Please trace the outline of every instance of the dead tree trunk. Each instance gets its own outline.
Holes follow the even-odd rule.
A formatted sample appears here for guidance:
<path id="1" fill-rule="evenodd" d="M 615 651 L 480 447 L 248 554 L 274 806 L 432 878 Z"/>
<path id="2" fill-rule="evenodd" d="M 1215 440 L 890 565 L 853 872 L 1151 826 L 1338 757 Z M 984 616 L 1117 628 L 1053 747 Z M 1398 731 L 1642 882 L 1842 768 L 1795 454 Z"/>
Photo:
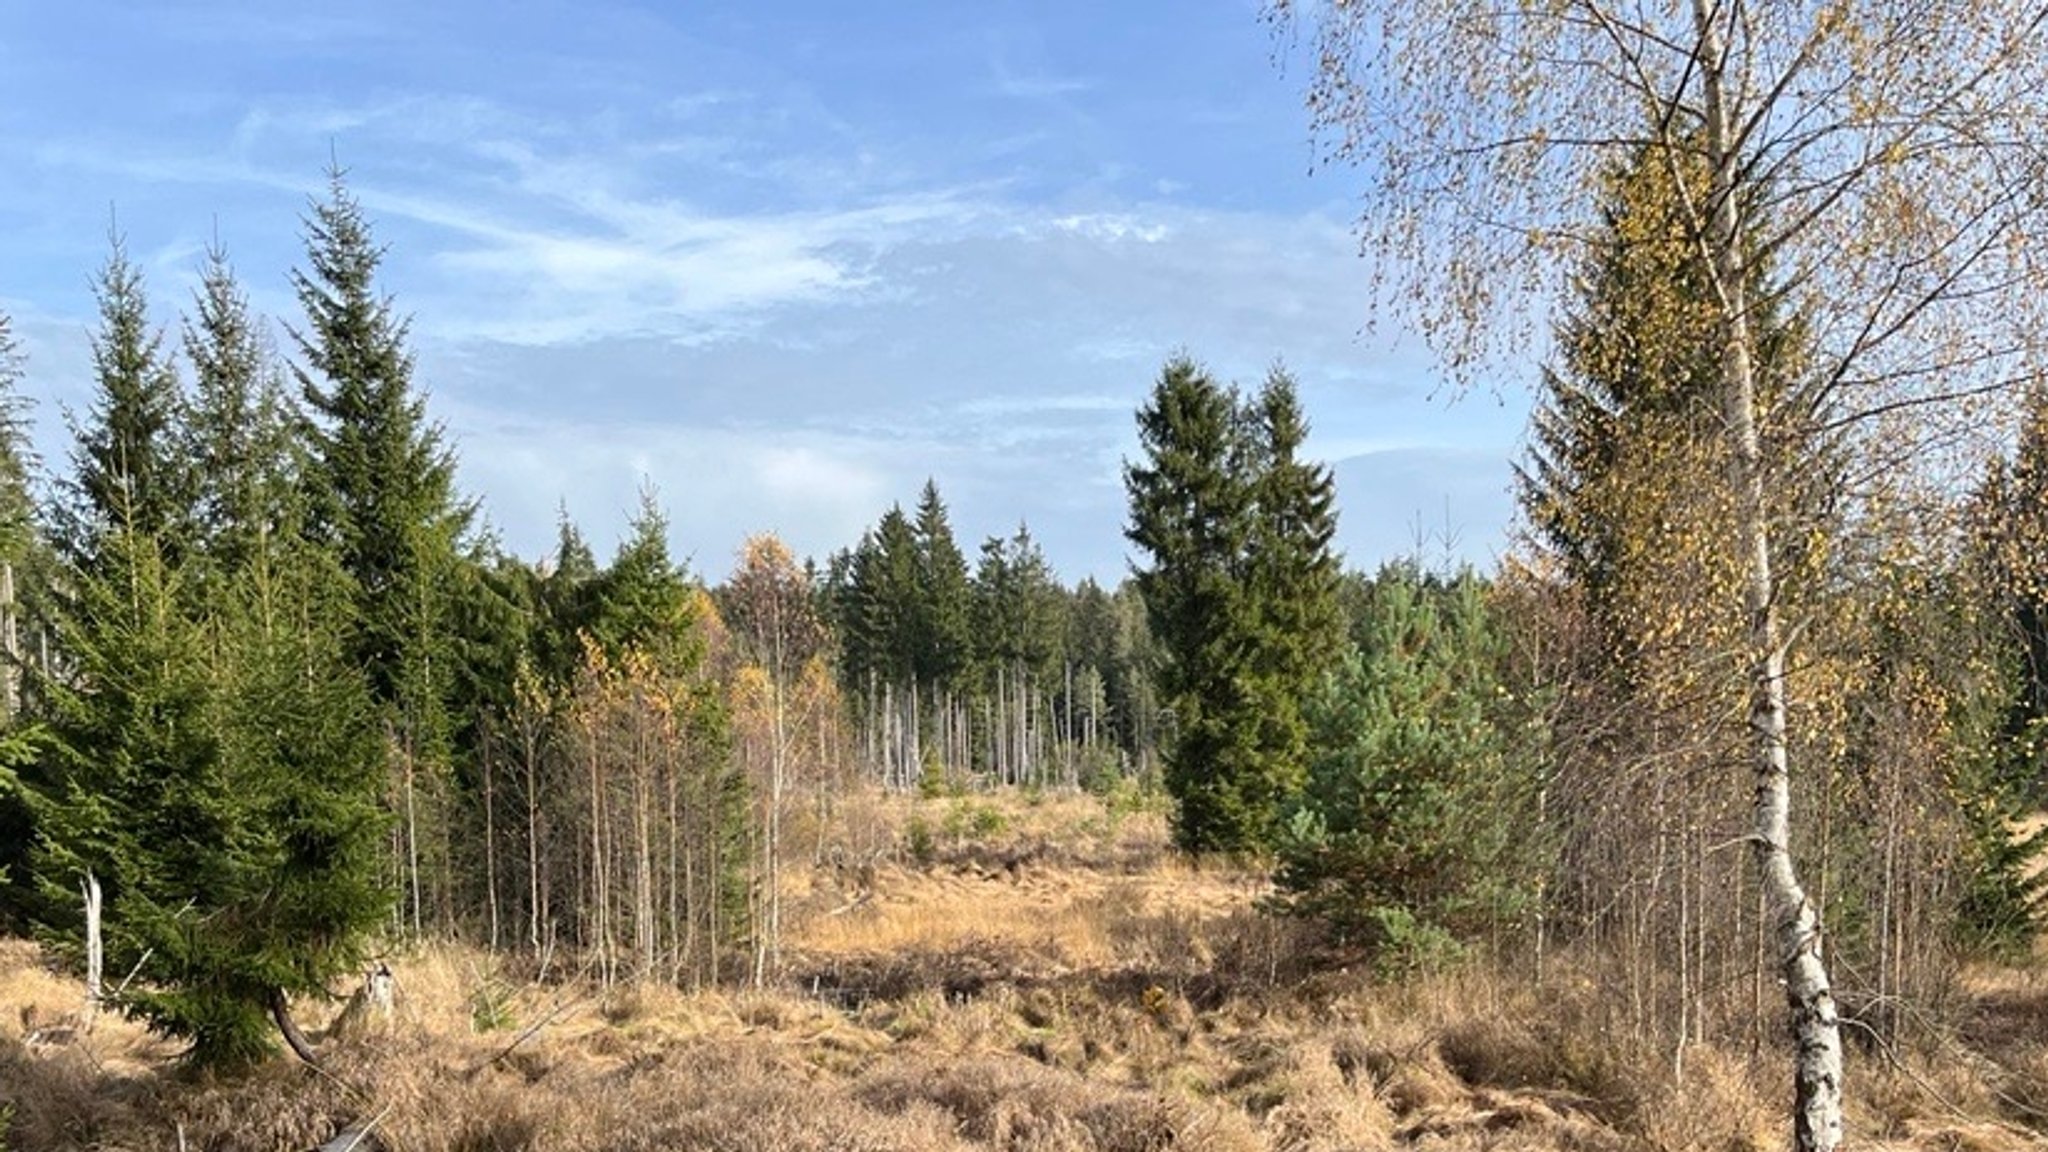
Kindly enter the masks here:
<path id="1" fill-rule="evenodd" d="M 82 1030 L 90 1032 L 104 996 L 103 979 L 104 959 L 102 925 L 103 894 L 101 886 L 94 874 L 89 870 L 81 884 L 85 919 L 86 975 L 86 994 Z"/>

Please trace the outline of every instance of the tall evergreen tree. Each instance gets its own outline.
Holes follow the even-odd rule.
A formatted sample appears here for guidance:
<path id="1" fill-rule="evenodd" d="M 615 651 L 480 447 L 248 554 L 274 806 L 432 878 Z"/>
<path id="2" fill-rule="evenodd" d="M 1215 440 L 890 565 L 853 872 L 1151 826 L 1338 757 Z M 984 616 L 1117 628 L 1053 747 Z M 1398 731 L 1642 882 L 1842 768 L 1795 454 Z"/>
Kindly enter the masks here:
<path id="1" fill-rule="evenodd" d="M 651 488 L 642 492 L 640 506 L 611 563 L 591 581 L 587 628 L 590 635 L 614 661 L 630 650 L 653 652 L 676 640 L 691 618 L 692 588 L 688 576 L 671 558 L 668 541 L 668 520 Z"/>
<path id="2" fill-rule="evenodd" d="M 36 463 L 30 436 L 29 399 L 20 391 L 26 369 L 24 356 L 13 331 L 12 319 L 4 312 L 0 312 L 0 561 L 19 566 L 40 539 L 31 482 Z"/>
<path id="3" fill-rule="evenodd" d="M 1022 523 L 1010 538 L 991 537 L 983 543 L 974 581 L 974 658 L 981 670 L 980 688 L 990 710 L 991 766 L 1006 783 L 1044 784 L 1046 765 L 1041 754 L 1047 742 L 1045 701 L 1055 682 L 1054 671 L 1064 640 L 1061 594 L 1041 550 Z"/>
<path id="4" fill-rule="evenodd" d="M 1292 379 L 1276 368 L 1258 395 L 1247 402 L 1183 356 L 1168 362 L 1137 422 L 1146 463 L 1125 467 L 1132 516 L 1126 534 L 1151 560 L 1135 577 L 1160 651 L 1159 684 L 1175 728 L 1165 778 L 1180 807 L 1176 833 L 1190 850 L 1263 851 L 1275 845 L 1281 804 L 1301 786 L 1306 771 L 1307 731 L 1300 703 L 1332 666 L 1341 629 L 1333 483 L 1327 468 L 1300 458 L 1308 429 Z"/>
<path id="5" fill-rule="evenodd" d="M 1309 430 L 1292 377 L 1276 367 L 1248 410 L 1256 462 L 1254 489 L 1255 514 L 1249 547 L 1249 579 L 1258 614 L 1257 663 L 1265 729 L 1262 741 L 1278 771 L 1298 784 L 1306 772 L 1309 733 L 1302 707 L 1336 665 L 1344 623 L 1338 596 L 1342 566 L 1334 548 L 1336 521 L 1334 478 L 1327 466 L 1300 457 Z"/>
<path id="6" fill-rule="evenodd" d="M 1262 754 L 1258 697 L 1253 687 L 1258 616 L 1246 579 L 1246 557 L 1254 530 L 1255 494 L 1237 396 L 1185 356 L 1169 361 L 1137 419 L 1144 462 L 1124 469 L 1132 510 L 1126 534 L 1150 559 L 1135 577 L 1163 656 L 1159 682 L 1173 721 L 1172 745 L 1165 762 L 1167 787 L 1177 801 L 1176 838 L 1190 851 L 1257 851 L 1272 843 L 1279 804 L 1289 786 Z"/>
<path id="7" fill-rule="evenodd" d="M 892 506 L 877 523 L 874 535 L 875 550 L 862 606 L 868 634 L 881 644 L 879 656 L 885 683 L 907 693 L 916 683 L 922 640 L 920 624 L 924 614 L 920 597 L 920 553 L 915 526 L 899 506 Z"/>
<path id="8" fill-rule="evenodd" d="M 2024 399 L 2012 460 L 1994 460 L 1973 498 L 1972 584 L 1988 600 L 1987 642 L 1999 683 L 1993 694 L 1998 717 L 1987 760 L 1967 801 L 1979 815 L 1972 849 L 1978 865 L 1960 911 L 1964 938 L 1986 950 L 2019 954 L 2031 945 L 2043 921 L 2044 888 L 2048 880 L 2034 865 L 2048 844 L 2048 828 L 2020 838 L 2010 834 L 2048 791 L 2048 388 L 2035 384 Z"/>
<path id="9" fill-rule="evenodd" d="M 366 677 L 390 735 L 391 769 L 403 820 L 393 850 L 394 866 L 405 878 L 409 920 L 417 932 L 430 914 L 450 916 L 450 878 L 446 873 L 456 726 L 449 707 L 458 668 L 451 642 L 451 590 L 457 586 L 458 550 L 472 513 L 454 489 L 454 461 L 412 380 L 413 360 L 406 347 L 407 325 L 376 285 L 383 252 L 340 170 L 333 169 L 326 199 L 314 202 L 305 223 L 308 267 L 291 273 L 306 327 L 291 330 L 302 364 L 294 367 L 305 405 L 306 487 L 313 531 L 334 553 L 352 585 L 349 654 Z"/>
<path id="10" fill-rule="evenodd" d="M 383 255 L 360 205 L 348 190 L 341 170 L 330 170 L 328 197 L 313 203 L 305 224 L 308 268 L 291 273 L 306 325 L 292 334 L 304 366 L 295 368 L 307 409 L 308 482 L 315 528 L 333 548 L 356 587 L 352 648 L 379 701 L 417 716 L 438 706 L 439 681 L 430 670 L 441 614 L 444 579 L 471 514 L 454 491 L 454 461 L 412 380 L 413 359 L 406 347 L 407 323 L 379 291 L 376 278 Z"/>
<path id="11" fill-rule="evenodd" d="M 16 721 L 21 711 L 26 627 L 44 600 L 54 564 L 42 535 L 31 486 L 35 460 L 29 437 L 28 401 L 20 389 L 26 367 L 9 315 L 0 311 L 0 931 L 21 927 L 25 910 L 26 861 L 33 826 L 13 769 L 29 761 L 32 750 L 21 741 Z"/>
<path id="12" fill-rule="evenodd" d="M 916 641 L 915 676 L 936 695 L 956 689 L 966 666 L 969 641 L 971 598 L 966 562 L 950 526 L 947 510 L 934 480 L 928 479 L 920 494 L 913 524 L 917 554 L 919 636 Z"/>
<path id="13" fill-rule="evenodd" d="M 535 637 L 540 671 L 546 683 L 559 690 L 570 682 L 582 657 L 582 636 L 590 626 L 591 590 L 599 572 L 593 551 L 564 507 L 558 513 L 557 547 L 540 580 L 537 593 L 544 620 Z"/>
<path id="14" fill-rule="evenodd" d="M 2012 688 L 2003 731 L 2007 748 L 2005 776 L 2036 796 L 2048 789 L 2048 388 L 2037 383 L 2028 392 L 2011 464 L 1998 463 L 1979 494 L 1979 548 L 1986 556 L 2013 658 Z"/>
<path id="15" fill-rule="evenodd" d="M 990 537 L 983 543 L 974 581 L 974 648 L 988 672 L 1002 666 L 1013 675 L 1041 678 L 1049 674 L 1064 645 L 1061 595 L 1051 569 L 1026 524 L 1021 524 L 1011 537 Z"/>
<path id="16" fill-rule="evenodd" d="M 193 374 L 185 456 L 191 466 L 195 547 L 217 569 L 236 570 L 246 565 L 265 539 L 275 533 L 292 483 L 286 402 L 257 319 L 250 314 L 247 295 L 238 282 L 223 246 L 210 246 L 191 314 L 185 322 L 183 346 Z"/>
<path id="17" fill-rule="evenodd" d="M 106 536 L 118 529 L 149 537 L 164 546 L 167 560 L 174 563 L 181 548 L 190 501 L 182 448 L 176 441 L 183 403 L 176 373 L 159 332 L 151 328 L 142 272 L 129 260 L 122 237 L 114 235 L 110 257 L 94 281 L 101 322 L 92 340 L 94 398 L 84 422 L 78 429 L 72 504 L 65 510 L 64 541 L 73 559 L 89 563 Z"/>

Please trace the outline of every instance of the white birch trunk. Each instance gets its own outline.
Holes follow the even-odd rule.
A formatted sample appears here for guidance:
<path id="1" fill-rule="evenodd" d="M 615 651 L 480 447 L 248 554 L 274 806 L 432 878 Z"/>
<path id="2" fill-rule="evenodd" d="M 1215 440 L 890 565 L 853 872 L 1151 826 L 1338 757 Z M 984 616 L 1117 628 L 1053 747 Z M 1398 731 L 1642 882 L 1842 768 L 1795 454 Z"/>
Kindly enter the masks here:
<path id="1" fill-rule="evenodd" d="M 1791 811 L 1787 741 L 1786 661 L 1777 611 L 1768 535 L 1768 499 L 1756 413 L 1757 405 L 1741 227 L 1736 192 L 1738 167 L 1725 97 L 1725 49 L 1708 0 L 1693 0 L 1699 33 L 1709 158 L 1713 166 L 1708 242 L 1722 317 L 1723 416 L 1732 445 L 1731 476 L 1739 517 L 1736 545 L 1743 553 L 1750 670 L 1749 722 L 1755 751 L 1752 847 L 1766 899 L 1795 1042 L 1795 1146 L 1805 1152 L 1834 1152 L 1843 1137 L 1843 1056 L 1837 1012 L 1823 959 L 1820 917 L 1797 879 L 1790 851 Z"/>

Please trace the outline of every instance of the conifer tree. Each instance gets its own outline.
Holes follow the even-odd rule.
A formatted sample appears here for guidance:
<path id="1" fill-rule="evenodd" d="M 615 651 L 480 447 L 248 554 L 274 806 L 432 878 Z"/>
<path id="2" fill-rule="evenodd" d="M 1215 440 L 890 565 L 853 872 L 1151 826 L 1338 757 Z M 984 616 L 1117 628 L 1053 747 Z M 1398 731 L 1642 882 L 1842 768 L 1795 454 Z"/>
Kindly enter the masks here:
<path id="1" fill-rule="evenodd" d="M 265 539 L 276 532 L 292 480 L 286 401 L 257 319 L 251 315 L 246 294 L 236 279 L 225 249 L 217 243 L 209 247 L 192 308 L 184 326 L 183 347 L 193 375 L 184 453 L 191 469 L 195 547 L 215 567 L 231 571 L 245 567 Z"/>
<path id="2" fill-rule="evenodd" d="M 1985 553 L 2013 656 L 2012 690 L 2004 724 L 2006 778 L 2038 797 L 2048 785 L 2048 388 L 2037 382 L 2027 394 L 2012 462 L 1996 464 L 1980 495 L 1979 549 Z"/>
<path id="3" fill-rule="evenodd" d="M 590 626 L 591 590 L 599 571 L 594 554 L 564 506 L 559 512 L 556 550 L 541 577 L 537 594 L 544 620 L 535 637 L 540 674 L 551 687 L 560 689 L 569 683 L 582 656 L 582 636 Z"/>
<path id="4" fill-rule="evenodd" d="M 1151 632 L 1147 610 L 1134 580 L 1120 582 L 1112 597 L 1115 619 L 1115 674 L 1108 677 L 1109 704 L 1123 749 L 1144 780 L 1155 785 L 1162 716 L 1156 677 L 1161 658 L 1156 641 Z"/>
<path id="5" fill-rule="evenodd" d="M 24 635 L 32 608 L 43 599 L 53 561 L 41 532 L 30 483 L 35 461 L 29 438 L 28 399 L 19 391 L 26 367 L 8 315 L 0 311 L 0 930 L 20 927 L 25 913 L 26 857 L 33 829 L 14 769 L 31 762 L 33 750 L 21 737 L 17 723 L 23 704 Z"/>
<path id="6" fill-rule="evenodd" d="M 1150 557 L 1135 577 L 1163 656 L 1159 682 L 1173 723 L 1172 745 L 1165 762 L 1167 788 L 1177 801 L 1176 839 L 1188 851 L 1254 852 L 1270 845 L 1287 780 L 1274 778 L 1260 746 L 1260 717 L 1252 664 L 1258 615 L 1248 589 L 1245 557 L 1253 534 L 1255 497 L 1237 396 L 1184 356 L 1168 362 L 1137 422 L 1145 462 L 1126 466 L 1125 477 L 1132 507 L 1127 537 Z"/>
<path id="7" fill-rule="evenodd" d="M 1183 847 L 1196 851 L 1258 852 L 1274 847 L 1282 803 L 1300 787 L 1306 770 L 1307 734 L 1300 701 L 1331 667 L 1341 627 L 1333 483 L 1327 468 L 1301 459 L 1307 428 L 1292 379 L 1276 368 L 1256 398 L 1245 400 L 1183 356 L 1168 362 L 1137 424 L 1147 460 L 1124 471 L 1132 509 L 1126 536 L 1150 556 L 1134 580 L 1161 652 L 1156 675 L 1175 733 L 1165 762 L 1167 787 L 1179 803 L 1177 834 Z"/>
<path id="8" fill-rule="evenodd" d="M 974 655 L 982 671 L 981 688 L 992 714 L 989 730 L 992 766 L 1003 781 L 1015 784 L 1044 784 L 1045 718 L 1041 706 L 1064 641 L 1061 598 L 1050 568 L 1027 527 L 1022 523 L 1010 538 L 991 537 L 983 543 L 974 581 Z"/>
<path id="9" fill-rule="evenodd" d="M 306 326 L 291 331 L 303 364 L 294 368 L 305 402 L 306 481 L 312 530 L 334 553 L 352 585 L 349 650 L 385 717 L 402 815 L 402 841 L 393 845 L 395 864 L 407 881 L 409 918 L 415 931 L 422 929 L 429 906 L 444 913 L 449 889 L 443 869 L 455 724 L 448 711 L 457 660 L 450 648 L 450 590 L 454 585 L 459 543 L 472 513 L 454 492 L 454 462 L 412 381 L 413 360 L 405 345 L 407 326 L 380 292 L 376 280 L 383 253 L 339 169 L 333 169 L 326 199 L 315 202 L 305 223 L 308 267 L 291 274 Z"/>
<path id="10" fill-rule="evenodd" d="M 1962 902 L 1960 927 L 1966 941 L 1983 951 L 2021 954 L 2031 946 L 2044 917 L 2044 876 L 2034 864 L 2048 844 L 2048 829 L 2017 837 L 2010 833 L 2040 801 L 2048 782 L 2048 389 L 2037 384 L 2027 391 L 2012 460 L 1993 460 L 1974 497 L 1971 586 L 1985 597 L 1989 620 L 1981 623 L 1999 682 L 1991 695 L 1998 714 L 1990 750 L 1965 801 L 1979 817 L 1970 849 L 1977 865 Z"/>
<path id="11" fill-rule="evenodd" d="M 39 539 L 31 477 L 36 463 L 30 439 L 29 415 L 30 401 L 20 392 L 25 373 L 25 360 L 13 331 L 12 319 L 4 312 L 0 312 L 0 561 L 20 565 Z"/>
<path id="12" fill-rule="evenodd" d="M 899 506 L 892 506 L 877 523 L 874 535 L 874 565 L 865 584 L 866 594 L 862 609 L 867 616 L 869 633 L 881 643 L 880 658 L 886 682 L 907 692 L 915 684 L 921 646 L 920 625 L 919 547 L 915 527 Z"/>
<path id="13" fill-rule="evenodd" d="M 859 634 L 868 644 L 866 663 L 871 675 L 866 691 L 870 729 L 878 729 L 871 743 L 885 784 L 905 788 L 921 781 L 924 767 L 920 689 L 918 678 L 923 607 L 919 602 L 919 548 L 915 527 L 899 506 L 892 506 L 876 525 L 871 545 L 856 557 L 855 609 L 859 615 Z"/>
<path id="14" fill-rule="evenodd" d="M 270 1051 L 273 1022 L 298 1046 L 304 1042 L 289 1025 L 288 996 L 324 994 L 329 981 L 358 964 L 367 932 L 383 917 L 389 899 L 379 876 L 381 757 L 369 703 L 339 644 L 343 584 L 320 550 L 288 539 L 259 549 L 233 586 L 199 612 L 153 537 L 121 529 L 104 538 L 96 567 L 82 570 L 60 621 L 59 640 L 74 667 L 40 684 L 50 738 L 34 803 L 39 817 L 35 872 L 43 890 L 43 922 L 75 942 L 75 887 L 89 873 L 104 886 L 107 962 L 136 976 L 112 1001 L 161 1033 L 190 1041 L 189 1059 L 205 1066 L 247 1065 Z"/>
<path id="15" fill-rule="evenodd" d="M 32 445 L 29 415 L 30 401 L 20 390 L 25 374 L 25 361 L 13 333 L 11 319 L 0 311 L 0 723 L 11 723 L 22 710 L 21 668 L 28 652 L 23 635 L 49 599 L 49 588 L 56 563 L 37 508 L 33 477 L 39 465 Z"/>
<path id="16" fill-rule="evenodd" d="M 1309 734 L 1302 707 L 1335 665 L 1344 624 L 1338 598 L 1342 567 L 1334 548 L 1336 518 L 1334 481 L 1328 466 L 1300 458 L 1309 429 L 1292 378 L 1276 367 L 1247 411 L 1256 463 L 1255 514 L 1249 548 L 1249 581 L 1259 616 L 1255 643 L 1265 731 L 1261 742 L 1274 761 L 1275 774 L 1297 785 L 1306 773 Z"/>
<path id="17" fill-rule="evenodd" d="M 78 428 L 71 506 L 66 509 L 65 542 L 73 560 L 90 563 L 104 537 L 117 530 L 148 536 L 164 548 L 166 561 L 174 564 L 182 547 L 190 496 L 181 445 L 175 443 L 183 403 L 178 380 L 159 333 L 151 328 L 142 273 L 129 259 L 121 236 L 114 235 L 111 254 L 94 282 L 101 322 L 92 340 L 94 398 L 83 425 Z"/>
<path id="18" fill-rule="evenodd" d="M 691 609 L 691 584 L 686 574 L 672 561 L 668 541 L 668 521 L 652 489 L 641 492 L 640 505 L 611 563 L 590 582 L 587 625 L 590 635 L 614 660 L 630 650 L 654 651 L 675 640 L 688 622 Z"/>
<path id="19" fill-rule="evenodd" d="M 1381 961 L 1398 967 L 1441 960 L 1482 929 L 1505 923 L 1526 906 L 1540 872 L 1531 865 L 1532 781 L 1517 778 L 1491 711 L 1498 693 L 1498 645 L 1480 581 L 1468 572 L 1443 582 L 1397 566 L 1376 579 L 1362 627 L 1363 642 L 1312 701 L 1316 754 L 1300 804 L 1290 818 L 1278 880 L 1296 910 L 1321 917 L 1344 935 L 1382 951 Z"/>
<path id="20" fill-rule="evenodd" d="M 916 644 L 916 677 L 931 690 L 933 698 L 955 688 L 966 667 L 969 642 L 971 596 L 966 562 L 950 525 L 947 509 L 934 480 L 928 479 L 920 494 L 913 523 L 917 555 L 919 634 Z"/>
<path id="21" fill-rule="evenodd" d="M 292 333 L 304 366 L 295 368 L 307 409 L 308 482 L 315 528 L 333 547 L 356 587 L 354 652 L 368 673 L 377 700 L 395 705 L 408 671 L 430 658 L 439 582 L 470 516 L 454 489 L 454 461 L 412 381 L 413 359 L 406 347 L 407 323 L 379 291 L 376 278 L 383 256 L 362 210 L 337 168 L 329 173 L 329 191 L 305 222 L 308 268 L 291 274 L 307 326 Z"/>

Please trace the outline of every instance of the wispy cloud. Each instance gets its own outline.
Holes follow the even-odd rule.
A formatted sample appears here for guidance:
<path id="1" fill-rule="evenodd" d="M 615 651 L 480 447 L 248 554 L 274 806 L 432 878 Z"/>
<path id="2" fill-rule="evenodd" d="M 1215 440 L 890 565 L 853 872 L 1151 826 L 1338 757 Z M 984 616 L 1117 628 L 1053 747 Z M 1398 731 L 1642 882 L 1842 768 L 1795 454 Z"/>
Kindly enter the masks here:
<path id="1" fill-rule="evenodd" d="M 567 213 L 551 227 L 448 201 L 368 190 L 364 198 L 375 208 L 445 229 L 456 236 L 432 258 L 449 283 L 435 303 L 444 335 L 534 344 L 573 343 L 620 335 L 660 335 L 686 343 L 714 338 L 749 327 L 763 310 L 854 296 L 879 288 L 871 266 L 878 254 L 908 240 L 946 233 L 985 213 L 987 209 L 945 191 L 834 211 L 721 216 L 666 199 L 632 200 L 592 189 L 552 190 L 546 177 L 524 187 Z"/>
<path id="2" fill-rule="evenodd" d="M 1059 231 L 1086 236 L 1092 239 L 1111 242 L 1134 241 L 1145 243 L 1156 243 L 1168 237 L 1169 230 L 1166 224 L 1129 213 L 1095 213 L 1064 215 L 1050 220 L 1051 226 Z"/>
<path id="3" fill-rule="evenodd" d="M 1123 396 L 1091 394 L 1053 394 L 1049 395 L 1016 395 L 980 397 L 957 404 L 956 410 L 963 414 L 976 417 L 1007 417 L 1040 413 L 1078 413 L 1123 412 L 1129 407 Z"/>
<path id="4" fill-rule="evenodd" d="M 720 576 L 740 541 L 756 531 L 776 531 L 801 554 L 822 555 L 850 543 L 909 482 L 907 470 L 892 467 L 885 447 L 854 437 L 776 429 L 740 429 L 647 422 L 597 422 L 509 417 L 501 410 L 451 403 L 439 405 L 461 447 L 464 483 L 492 495 L 488 510 L 510 533 L 508 544 L 531 555 L 541 552 L 550 536 L 535 529 L 550 523 L 563 506 L 601 550 L 617 542 L 644 486 L 654 488 L 700 572 Z"/>
<path id="5" fill-rule="evenodd" d="M 1067 98 L 1094 91 L 1100 86 L 1094 78 L 1017 62 L 1018 57 L 1039 58 L 1044 51 L 1037 35 L 1012 32 L 992 31 L 988 36 L 987 67 L 993 92 L 1013 100 L 1048 102 L 1070 107 Z"/>
<path id="6" fill-rule="evenodd" d="M 996 90 L 1004 96 L 1017 99 L 1038 100 L 1078 94 L 1093 90 L 1096 86 L 1094 81 L 1080 77 L 1049 75 L 1022 75 L 999 72 L 996 81 Z"/>

